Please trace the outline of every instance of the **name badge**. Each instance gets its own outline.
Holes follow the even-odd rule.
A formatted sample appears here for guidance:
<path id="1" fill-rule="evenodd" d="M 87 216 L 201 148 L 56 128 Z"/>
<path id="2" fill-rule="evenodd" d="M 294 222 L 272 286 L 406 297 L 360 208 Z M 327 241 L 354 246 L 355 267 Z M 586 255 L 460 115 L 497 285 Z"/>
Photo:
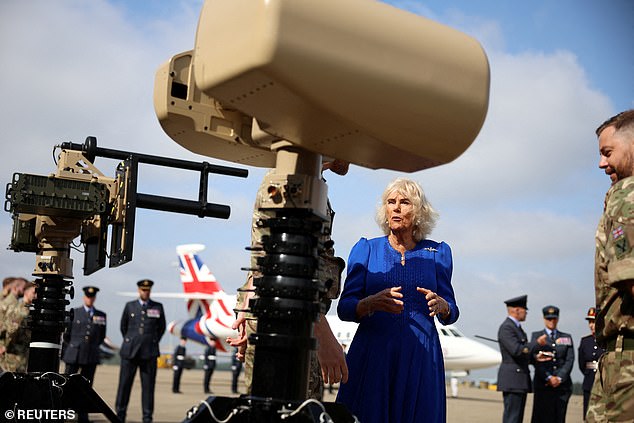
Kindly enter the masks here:
<path id="1" fill-rule="evenodd" d="M 150 318 L 160 318 L 161 312 L 160 314 L 160 309 L 157 309 L 151 308 L 147 310 L 147 316 Z"/>
<path id="2" fill-rule="evenodd" d="M 106 325 L 106 318 L 102 316 L 100 316 L 94 315 L 92 320 L 94 324 L 101 325 Z"/>
<path id="3" fill-rule="evenodd" d="M 567 337 L 560 337 L 554 342 L 559 345 L 572 345 L 572 341 L 571 338 Z"/>

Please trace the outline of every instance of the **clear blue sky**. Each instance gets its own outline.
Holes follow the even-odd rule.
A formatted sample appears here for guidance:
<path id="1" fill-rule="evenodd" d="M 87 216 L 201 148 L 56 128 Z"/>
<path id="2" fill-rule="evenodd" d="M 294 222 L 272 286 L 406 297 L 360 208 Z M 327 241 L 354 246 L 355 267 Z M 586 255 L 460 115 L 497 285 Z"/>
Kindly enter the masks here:
<path id="1" fill-rule="evenodd" d="M 528 332 L 542 328 L 540 309 L 551 302 L 563 309 L 559 328 L 572 333 L 576 343 L 587 331 L 584 314 L 593 301 L 594 232 L 609 179 L 599 170 L 594 128 L 609 116 L 634 106 L 632 27 L 634 2 L 626 0 L 604 1 L 391 1 L 394 5 L 460 29 L 481 41 L 491 62 L 491 100 L 486 123 L 472 147 L 452 164 L 410 175 L 422 184 L 441 217 L 432 238 L 450 243 L 454 254 L 454 287 L 462 312 L 458 326 L 469 336 L 476 334 L 494 337 L 505 314 L 503 300 L 522 294 L 529 294 Z M 0 180 L 8 183 L 13 172 L 48 173 L 52 171 L 51 146 L 62 141 L 82 142 L 87 135 L 96 135 L 101 146 L 200 161 L 229 164 L 194 155 L 172 142 L 160 129 L 151 106 L 154 74 L 159 65 L 175 54 L 192 48 L 201 1 L 44 1 L 0 2 L 0 51 L 3 63 L 0 73 L 0 138 L 5 151 L 0 157 Z M 212 201 L 232 205 L 232 215 L 228 222 L 140 210 L 137 219 L 134 261 L 118 269 L 105 269 L 88 278 L 81 276 L 81 256 L 74 253 L 76 285 L 94 284 L 103 288 L 97 303 L 110 315 L 109 337 L 119 341 L 118 320 L 125 300 L 114 292 L 132 290 L 138 278 L 154 278 L 160 291 L 179 291 L 175 246 L 184 243 L 204 243 L 209 248 L 201 255 L 229 293 L 242 284 L 248 259 L 249 227 L 253 198 L 264 170 L 251 168 L 249 179 L 212 178 L 210 193 Z M 374 172 L 353 166 L 347 177 L 328 177 L 331 200 L 337 212 L 334 232 L 337 252 L 344 258 L 359 237 L 380 235 L 372 216 L 383 187 L 400 173 L 380 170 Z M 193 199 L 197 192 L 197 176 L 142 167 L 140 191 Z M 29 275 L 35 258 L 27 253 L 17 254 L 1 249 L 0 262 L 5 274 Z M 184 305 L 177 301 L 165 301 L 169 320 L 185 317 Z M 11 222 L 7 213 L 0 217 L 0 239 L 9 242 Z M 114 175 L 115 162 L 99 159 L 96 164 L 107 175 Z M 580 381 L 578 370 L 572 376 Z"/>

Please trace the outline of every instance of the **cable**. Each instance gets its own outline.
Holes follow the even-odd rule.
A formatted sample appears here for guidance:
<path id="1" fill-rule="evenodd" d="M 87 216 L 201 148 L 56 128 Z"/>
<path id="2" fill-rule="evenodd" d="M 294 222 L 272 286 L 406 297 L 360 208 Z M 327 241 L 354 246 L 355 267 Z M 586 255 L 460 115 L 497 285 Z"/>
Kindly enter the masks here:
<path id="1" fill-rule="evenodd" d="M 332 420 L 326 411 L 322 403 L 314 399 L 311 398 L 306 400 L 290 413 L 281 415 L 280 418 L 283 419 L 289 418 L 294 416 L 301 412 L 301 410 L 309 404 L 314 403 L 318 405 L 322 411 L 319 417 L 321 422 L 326 423 L 332 422 Z M 280 410 L 280 414 L 286 411 L 284 410 Z"/>
<path id="2" fill-rule="evenodd" d="M 230 421 L 232 417 L 236 415 L 243 410 L 236 408 L 235 408 L 230 412 L 226 419 L 222 420 L 218 419 L 213 412 L 213 411 L 210 405 L 206 400 L 203 400 L 199 403 L 204 405 L 208 410 L 213 420 L 217 422 L 218 423 L 226 423 Z"/>

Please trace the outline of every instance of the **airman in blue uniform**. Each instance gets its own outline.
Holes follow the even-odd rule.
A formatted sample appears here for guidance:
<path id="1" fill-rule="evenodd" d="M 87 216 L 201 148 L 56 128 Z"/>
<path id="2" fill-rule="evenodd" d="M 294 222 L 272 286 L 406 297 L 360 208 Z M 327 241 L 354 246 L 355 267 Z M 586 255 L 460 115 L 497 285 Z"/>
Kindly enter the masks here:
<path id="1" fill-rule="evenodd" d="M 216 341 L 213 339 L 209 339 L 207 348 L 205 349 L 204 356 L 204 376 L 203 385 L 205 393 L 212 393 L 210 387 L 212 376 L 216 366 Z"/>
<path id="2" fill-rule="evenodd" d="M 529 367 L 530 353 L 535 342 L 529 342 L 526 334 L 522 328 L 520 322 L 525 321 L 527 312 L 527 296 L 523 295 L 505 301 L 508 316 L 501 325 L 498 332 L 498 338 L 502 360 L 498 373 L 497 390 L 503 392 L 504 409 L 503 416 L 503 423 L 522 423 L 527 395 L 532 389 Z"/>
<path id="3" fill-rule="evenodd" d="M 180 388 L 180 382 L 184 366 L 186 354 L 186 347 L 187 337 L 181 337 L 178 345 L 175 350 L 173 354 L 172 360 L 173 364 L 173 377 L 172 392 L 179 394 L 181 393 Z"/>
<path id="4" fill-rule="evenodd" d="M 578 350 L 578 362 L 579 368 L 584 376 L 582 385 L 583 395 L 583 412 L 584 420 L 588 408 L 589 400 L 598 366 L 599 360 L 604 351 L 597 343 L 595 336 L 595 327 L 596 311 L 595 307 L 590 307 L 587 313 L 586 319 L 590 328 L 591 334 L 582 338 Z"/>
<path id="5" fill-rule="evenodd" d="M 157 358 L 160 354 L 159 349 L 159 342 L 166 329 L 166 321 L 162 304 L 150 299 L 150 292 L 153 285 L 153 281 L 146 279 L 137 282 L 139 299 L 126 303 L 121 320 L 121 332 L 123 336 L 123 341 L 120 351 L 121 360 L 119 382 L 115 406 L 117 414 L 122 423 L 125 422 L 127 408 L 135 374 L 138 368 L 140 373 L 142 388 L 142 411 L 144 423 L 151 423 L 154 409 L 154 395 L 157 366 Z"/>
<path id="6" fill-rule="evenodd" d="M 79 373 L 89 381 L 92 386 L 97 365 L 100 363 L 100 345 L 105 340 L 107 326 L 106 313 L 95 308 L 94 304 L 99 288 L 92 286 L 86 286 L 82 288 L 84 292 L 84 304 L 80 307 L 73 309 L 73 317 L 67 330 L 63 336 L 64 343 L 62 359 L 66 364 L 65 373 L 70 374 Z M 88 422 L 88 415 L 83 413 L 78 416 L 78 422 Z"/>
<path id="7" fill-rule="evenodd" d="M 234 347 L 232 349 L 231 372 L 232 370 L 232 383 L 231 385 L 232 393 L 237 394 L 239 393 L 238 388 L 238 382 L 240 374 L 242 370 L 242 361 L 239 360 L 237 356 L 238 349 Z"/>
<path id="8" fill-rule="evenodd" d="M 572 393 L 572 382 L 570 376 L 574 363 L 574 349 L 571 335 L 558 330 L 557 326 L 559 318 L 559 308 L 550 305 L 543 308 L 543 313 L 545 329 L 532 333 L 531 341 L 535 343 L 531 352 L 531 357 L 535 370 L 533 384 L 534 396 L 532 418 L 531 423 L 561 423 L 565 422 L 568 401 Z M 546 335 L 546 343 L 537 342 L 538 338 L 542 338 Z"/>

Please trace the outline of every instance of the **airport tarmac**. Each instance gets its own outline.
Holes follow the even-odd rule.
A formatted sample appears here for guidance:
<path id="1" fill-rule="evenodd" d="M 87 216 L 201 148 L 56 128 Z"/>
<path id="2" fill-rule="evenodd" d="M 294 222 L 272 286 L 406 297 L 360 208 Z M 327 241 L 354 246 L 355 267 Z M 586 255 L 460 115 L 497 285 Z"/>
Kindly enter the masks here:
<path id="1" fill-rule="evenodd" d="M 183 421 L 189 409 L 207 397 L 203 392 L 203 371 L 198 369 L 184 371 L 181 381 L 181 394 L 171 393 L 172 379 L 172 369 L 158 369 L 156 385 L 154 423 L 170 423 Z M 503 409 L 502 393 L 484 389 L 460 386 L 458 398 L 452 398 L 448 391 L 447 402 L 447 423 L 485 423 L 501 421 Z M 118 382 L 119 367 L 115 365 L 98 366 L 95 378 L 94 388 L 113 410 Z M 140 380 L 137 372 L 129 404 L 126 422 L 132 423 L 141 422 L 141 402 Z M 235 396 L 231 391 L 231 372 L 218 370 L 214 373 L 211 386 L 214 396 Z M 574 395 L 570 399 L 567 415 L 567 422 L 582 422 L 582 396 Z M 524 422 L 529 423 L 532 407 L 532 395 L 529 394 L 525 411 Z M 99 414 L 91 414 L 90 419 L 94 422 L 107 422 L 106 418 Z M 334 401 L 336 392 L 329 394 L 326 388 L 324 401 Z M 238 389 L 244 393 L 243 376 L 242 372 Z"/>

